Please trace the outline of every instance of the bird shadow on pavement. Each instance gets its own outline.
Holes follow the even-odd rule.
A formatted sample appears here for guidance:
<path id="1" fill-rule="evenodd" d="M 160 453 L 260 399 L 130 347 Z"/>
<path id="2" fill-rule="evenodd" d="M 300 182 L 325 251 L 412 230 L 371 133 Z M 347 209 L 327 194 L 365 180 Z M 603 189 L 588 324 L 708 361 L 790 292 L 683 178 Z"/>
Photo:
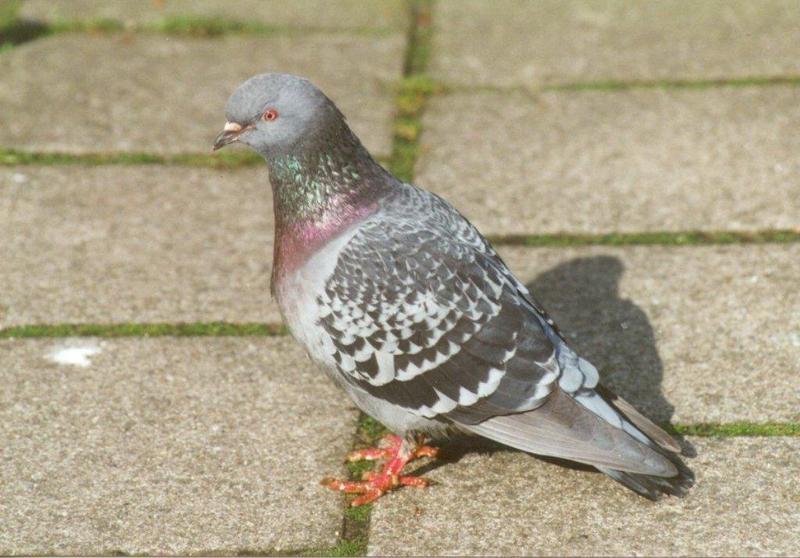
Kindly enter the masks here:
<path id="1" fill-rule="evenodd" d="M 662 393 L 663 366 L 657 347 L 653 328 L 646 314 L 634 301 L 620 297 L 619 286 L 625 270 L 623 262 L 618 258 L 606 254 L 572 259 L 540 274 L 526 285 L 559 326 L 564 336 L 579 355 L 593 363 L 599 369 L 601 382 L 658 424 L 669 424 L 675 408 Z M 470 452 L 491 453 L 499 451 L 513 451 L 501 445 L 474 437 L 458 435 L 452 438 L 443 446 L 438 461 L 442 464 L 456 461 Z M 672 435 L 680 442 L 685 457 L 694 457 L 696 452 L 691 444 L 680 435 Z M 541 458 L 577 469 L 587 468 L 561 459 Z M 436 462 L 421 467 L 421 473 L 437 468 Z"/>

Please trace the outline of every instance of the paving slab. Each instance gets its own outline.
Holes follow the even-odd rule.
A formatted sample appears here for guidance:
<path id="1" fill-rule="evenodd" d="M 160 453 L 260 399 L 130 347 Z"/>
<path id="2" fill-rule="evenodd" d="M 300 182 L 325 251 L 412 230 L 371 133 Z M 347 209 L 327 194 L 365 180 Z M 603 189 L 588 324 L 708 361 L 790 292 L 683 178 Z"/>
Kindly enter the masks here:
<path id="1" fill-rule="evenodd" d="M 293 73 L 308 77 L 337 103 L 367 146 L 377 155 L 388 155 L 391 145 L 393 105 L 392 84 L 401 77 L 405 39 L 402 32 L 380 35 L 305 34 L 293 36 L 278 35 L 260 38 L 227 36 L 215 39 L 191 39 L 148 34 L 115 34 L 104 36 L 77 34 L 58 35 L 21 45 L 0 57 L 0 71 L 7 77 L 0 88 L 0 114 L 13 114 L 0 131 L 0 147 L 19 149 L 75 153 L 90 152 L 139 151 L 162 153 L 206 152 L 224 122 L 225 101 L 240 83 L 253 75 L 269 71 Z"/>
<path id="2" fill-rule="evenodd" d="M 618 232 L 800 228 L 800 197 L 798 191 L 800 137 L 791 131 L 800 127 L 800 90 L 794 86 L 595 92 L 552 92 L 529 96 L 522 93 L 457 93 L 433 99 L 423 119 L 422 153 L 417 165 L 416 182 L 450 199 L 485 233 Z"/>
<path id="3" fill-rule="evenodd" d="M 517 452 L 498 450 L 468 453 L 456 462 L 446 463 L 426 475 L 438 484 L 425 490 L 404 489 L 391 494 L 377 503 L 372 511 L 369 555 L 495 555 L 622 556 L 626 555 L 671 556 L 794 556 L 800 548 L 800 493 L 795 476 L 800 463 L 800 438 L 742 438 L 712 439 L 690 438 L 699 455 L 689 462 L 696 475 L 696 485 L 684 499 L 669 498 L 653 504 L 597 473 L 570 469 Z"/>
<path id="4" fill-rule="evenodd" d="M 538 87 L 545 85 L 607 80 L 716 79 L 800 75 L 800 63 L 797 46 L 800 42 L 800 13 L 794 0 L 767 0 L 755 3 L 744 0 L 713 0 L 696 4 L 689 10 L 681 0 L 638 2 L 627 0 L 607 0 L 596 2 L 549 0 L 533 2 L 518 0 L 483 1 L 441 0 L 435 4 L 431 73 L 440 80 L 461 85 L 515 86 Z"/>
<path id="5" fill-rule="evenodd" d="M 71 167 L 6 167 L 0 174 L 0 232 L 10 256 L 0 270 L 0 327 L 46 323 L 181 322 L 206 321 L 279 323 L 280 315 L 268 292 L 272 247 L 272 211 L 265 170 L 257 168 L 228 171 L 174 167 Z M 656 419 L 664 421 L 800 420 L 800 393 L 794 387 L 800 354 L 800 295 L 794 285 L 800 272 L 800 243 L 735 246 L 666 247 L 501 248 L 501 253 L 512 269 L 536 293 L 580 351 L 597 365 L 607 383 Z"/>
<path id="6" fill-rule="evenodd" d="M 357 415 L 345 397 L 315 369 L 290 339 L 197 339 L 105 340 L 83 339 L 1 341 L 0 444 L 0 553 L 27 555 L 189 554 L 277 552 L 335 545 L 342 518 L 342 500 L 317 484 L 323 475 L 343 474 L 342 457 L 351 446 Z"/>
<path id="7" fill-rule="evenodd" d="M 272 199 L 267 170 L 261 166 L 233 171 L 167 166 L 44 166 L 0 168 L 0 238 L 4 238 L 4 250 L 11 255 L 0 268 L 0 327 L 23 324 L 65 322 L 160 322 L 220 320 L 242 322 L 280 322 L 280 316 L 268 293 L 272 258 L 273 220 Z"/>
<path id="8" fill-rule="evenodd" d="M 795 388 L 800 368 L 800 294 L 794 285 L 800 270 L 800 244 L 743 246 L 583 248 L 504 249 L 500 253 L 561 327 L 575 349 L 599 368 L 603 382 L 656 420 L 682 423 L 748 421 L 800 421 L 800 391 Z"/>
<path id="9" fill-rule="evenodd" d="M 131 24 L 157 22 L 163 18 L 185 17 L 220 18 L 228 20 L 263 23 L 270 25 L 320 29 L 405 28 L 408 14 L 407 4 L 402 0 L 373 0 L 369 2 L 354 0 L 304 0 L 289 2 L 274 0 L 227 0 L 223 3 L 213 0 L 117 0 L 113 2 L 100 3 L 92 0 L 63 0 L 56 3 L 45 0 L 26 0 L 20 10 L 20 15 L 25 18 L 48 22 L 108 19 L 116 20 Z"/>

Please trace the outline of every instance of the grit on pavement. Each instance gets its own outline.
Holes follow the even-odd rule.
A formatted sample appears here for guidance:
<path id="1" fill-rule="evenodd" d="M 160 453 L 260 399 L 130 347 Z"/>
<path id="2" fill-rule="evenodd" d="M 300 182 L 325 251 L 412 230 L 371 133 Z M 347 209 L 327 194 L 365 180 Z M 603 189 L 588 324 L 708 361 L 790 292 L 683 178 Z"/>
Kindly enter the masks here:
<path id="1" fill-rule="evenodd" d="M 795 0 L 630 1 L 331 0 L 271 1 L 122 0 L 117 2 L 0 0 L 0 239 L 4 247 L 0 280 L 0 555 L 49 554 L 623 555 L 800 555 L 800 289 L 800 7 Z M 242 80 L 266 70 L 304 74 L 330 94 L 371 151 L 394 172 L 447 198 L 492 239 L 504 259 L 548 309 L 577 350 L 597 366 L 605 383 L 679 437 L 698 480 L 686 498 L 648 502 L 597 473 L 461 437 L 443 443 L 443 459 L 418 465 L 436 484 L 425 490 L 401 489 L 358 511 L 317 483 L 324 475 L 356 475 L 343 464 L 344 454 L 380 432 L 310 362 L 286 333 L 269 293 L 273 216 L 266 168 L 244 151 L 211 155 L 210 144 L 223 123 L 225 99 Z"/>

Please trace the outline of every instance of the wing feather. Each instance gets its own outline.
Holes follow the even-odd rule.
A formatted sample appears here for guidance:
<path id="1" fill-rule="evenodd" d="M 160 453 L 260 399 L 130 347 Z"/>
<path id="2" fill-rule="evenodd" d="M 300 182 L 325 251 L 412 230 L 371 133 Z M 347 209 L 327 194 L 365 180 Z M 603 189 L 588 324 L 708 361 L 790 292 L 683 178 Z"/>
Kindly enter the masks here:
<path id="1" fill-rule="evenodd" d="M 332 342 L 328 344 L 341 375 L 349 382 L 379 398 L 424 416 L 452 416 L 475 422 L 497 414 L 536 408 L 554 388 L 559 368 L 553 365 L 556 349 L 544 325 L 545 319 L 527 298 L 527 293 L 482 236 L 453 208 L 434 195 L 407 187 L 386 203 L 393 204 L 364 224 L 343 250 L 319 300 L 321 326 Z"/>

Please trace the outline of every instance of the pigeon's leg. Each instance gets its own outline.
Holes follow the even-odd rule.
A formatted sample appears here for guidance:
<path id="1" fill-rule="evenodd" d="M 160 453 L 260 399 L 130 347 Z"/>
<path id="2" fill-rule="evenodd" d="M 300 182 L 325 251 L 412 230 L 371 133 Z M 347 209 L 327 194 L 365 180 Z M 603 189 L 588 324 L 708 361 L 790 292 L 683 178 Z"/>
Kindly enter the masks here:
<path id="1" fill-rule="evenodd" d="M 361 449 L 350 452 L 347 457 L 347 461 L 351 462 L 355 462 L 364 460 L 371 461 L 387 458 L 391 458 L 398 451 L 397 448 L 401 445 L 402 441 L 400 437 L 393 434 L 386 434 L 381 440 L 381 446 Z"/>
<path id="2" fill-rule="evenodd" d="M 404 439 L 395 435 L 389 434 L 383 438 L 381 447 L 364 449 L 355 451 L 348 455 L 348 461 L 371 460 L 385 459 L 385 463 L 380 470 L 364 472 L 361 481 L 345 481 L 327 478 L 321 483 L 329 488 L 347 493 L 362 494 L 351 502 L 351 506 L 358 506 L 372 502 L 385 493 L 401 486 L 427 487 L 430 482 L 423 478 L 399 474 L 408 462 L 421 457 L 433 457 L 437 455 L 438 449 L 424 445 L 421 438 L 414 436 Z"/>
<path id="3" fill-rule="evenodd" d="M 356 450 L 348 454 L 347 461 L 354 462 L 364 460 L 370 461 L 394 457 L 398 452 L 400 447 L 404 441 L 401 437 L 393 434 L 386 434 L 381 441 L 384 446 Z M 414 436 L 409 442 L 412 446 L 413 450 L 409 461 L 423 457 L 436 457 L 439 448 L 423 445 L 424 439 Z"/>

